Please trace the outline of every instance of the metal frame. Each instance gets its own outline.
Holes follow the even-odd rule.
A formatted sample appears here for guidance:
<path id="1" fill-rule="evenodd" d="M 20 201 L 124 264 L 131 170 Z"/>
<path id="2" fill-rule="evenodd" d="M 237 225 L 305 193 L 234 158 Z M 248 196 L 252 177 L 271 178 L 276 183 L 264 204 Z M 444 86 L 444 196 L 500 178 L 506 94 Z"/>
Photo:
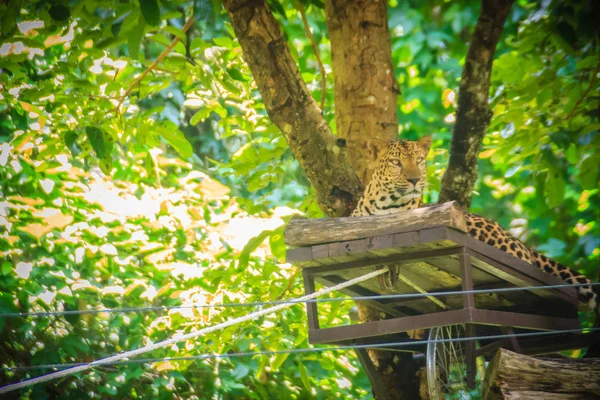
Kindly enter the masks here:
<path id="1" fill-rule="evenodd" d="M 465 337 L 475 337 L 477 333 L 500 330 L 507 335 L 517 330 L 567 330 L 580 328 L 577 312 L 578 296 L 575 288 L 561 288 L 532 290 L 528 296 L 512 293 L 505 295 L 513 300 L 532 298 L 536 307 L 528 313 L 524 304 L 516 313 L 514 309 L 485 309 L 477 307 L 475 293 L 465 293 L 482 287 L 475 285 L 474 276 L 491 276 L 498 282 L 491 284 L 500 286 L 513 285 L 519 287 L 553 285 L 563 283 L 559 279 L 519 259 L 479 241 L 462 232 L 442 226 L 413 231 L 288 250 L 288 261 L 300 263 L 302 270 L 306 295 L 314 293 L 316 282 L 330 287 L 374 268 L 389 268 L 398 274 L 391 274 L 413 290 L 421 293 L 435 305 L 434 312 L 421 313 L 410 306 L 411 300 L 369 300 L 362 303 L 387 314 L 390 318 L 356 324 L 323 328 L 319 326 L 317 302 L 306 303 L 308 322 L 309 342 L 315 344 L 378 344 L 377 349 L 425 354 L 427 347 L 422 341 L 413 345 L 403 332 L 449 325 L 465 325 Z M 462 295 L 462 308 L 450 309 L 444 306 L 444 298 L 429 296 L 436 288 L 428 292 L 408 277 L 402 277 L 401 265 L 435 257 L 452 257 L 458 261 L 458 271 L 452 271 L 460 280 L 460 286 L 455 288 L 457 295 Z M 578 348 L 583 341 L 588 341 L 590 335 L 559 335 L 561 340 L 552 341 L 552 336 L 541 339 L 502 339 L 482 343 L 479 349 L 474 341 L 465 341 L 465 355 L 467 367 L 467 385 L 474 387 L 477 372 L 476 359 L 501 347 L 511 347 L 515 351 L 528 354 Z M 366 370 L 376 395 L 385 398 L 385 392 L 365 349 L 356 352 Z M 379 294 L 365 287 L 364 283 L 343 289 L 343 293 L 350 296 L 371 296 Z M 407 347 L 385 348 L 384 342 L 407 342 Z M 551 305 L 544 316 L 537 306 L 541 303 Z"/>
<path id="2" fill-rule="evenodd" d="M 388 314 L 391 318 L 383 320 L 343 326 L 320 328 L 318 318 L 318 302 L 306 303 L 308 319 L 309 341 L 315 344 L 324 343 L 339 344 L 362 343 L 370 339 L 412 330 L 431 328 L 437 326 L 460 324 L 465 325 L 467 336 L 475 336 L 477 326 L 484 325 L 535 330 L 553 330 L 576 329 L 580 327 L 575 307 L 569 307 L 571 318 L 565 317 L 545 316 L 507 311 L 480 309 L 476 307 L 474 293 L 464 293 L 462 309 L 445 311 L 416 315 L 407 315 L 380 301 L 369 300 L 368 305 Z M 459 259 L 461 286 L 462 291 L 470 291 L 475 288 L 472 273 L 474 267 L 474 261 L 483 260 L 486 264 L 486 272 L 500 277 L 507 282 L 521 286 L 526 286 L 540 284 L 539 279 L 532 279 L 531 274 L 520 272 L 514 267 L 490 258 L 475 249 L 464 246 L 422 252 L 406 253 L 385 257 L 303 269 L 305 294 L 315 293 L 315 281 L 328 286 L 344 280 L 335 275 L 341 271 L 400 262 L 407 262 L 446 255 L 457 255 Z M 550 298 L 556 301 L 573 306 L 577 301 L 568 291 L 552 290 L 537 290 L 531 292 L 543 298 Z M 346 288 L 345 293 L 352 296 L 363 296 L 373 294 L 359 286 Z M 475 343 L 467 342 L 467 353 L 474 363 L 475 356 L 482 353 L 475 350 Z M 469 367 L 470 377 L 475 373 L 474 364 Z M 511 341 L 512 348 L 518 348 L 517 341 Z M 417 347 L 405 350 L 420 351 Z"/>

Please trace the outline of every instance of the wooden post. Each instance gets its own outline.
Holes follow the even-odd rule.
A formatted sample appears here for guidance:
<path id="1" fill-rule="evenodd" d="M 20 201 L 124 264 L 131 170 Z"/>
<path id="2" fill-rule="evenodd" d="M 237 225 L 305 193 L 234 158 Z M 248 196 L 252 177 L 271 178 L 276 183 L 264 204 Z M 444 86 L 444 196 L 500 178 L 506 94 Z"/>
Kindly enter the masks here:
<path id="1" fill-rule="evenodd" d="M 600 359 L 542 358 L 536 358 L 520 354 L 504 349 L 499 349 L 487 369 L 484 385 L 484 400 L 532 399 L 550 399 L 554 400 L 589 399 L 600 398 Z"/>

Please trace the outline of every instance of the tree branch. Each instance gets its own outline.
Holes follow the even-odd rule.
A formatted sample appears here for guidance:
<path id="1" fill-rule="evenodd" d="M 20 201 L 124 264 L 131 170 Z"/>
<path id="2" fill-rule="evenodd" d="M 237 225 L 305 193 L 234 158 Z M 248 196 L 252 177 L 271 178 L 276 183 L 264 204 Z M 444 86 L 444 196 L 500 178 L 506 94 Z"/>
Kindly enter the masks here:
<path id="1" fill-rule="evenodd" d="M 503 30 L 504 24 L 514 0 L 482 0 L 480 14 L 468 49 L 459 89 L 457 115 L 453 131 L 448 168 L 443 177 L 439 199 L 440 203 L 455 200 L 466 209 L 470 207 L 473 189 L 477 176 L 477 165 L 480 146 L 492 116 L 488 103 L 491 73 L 495 50 Z"/>
<path id="2" fill-rule="evenodd" d="M 318 64 L 321 76 L 321 94 L 320 107 L 322 111 L 325 111 L 325 103 L 327 86 L 326 81 L 326 72 L 320 56 L 318 47 L 311 30 L 303 7 L 301 2 L 296 0 L 294 3 L 300 14 L 302 19 L 304 28 L 307 35 L 309 39 Z"/>
<path id="3" fill-rule="evenodd" d="M 581 103 L 587 96 L 594 85 L 597 76 L 600 71 L 600 64 L 598 64 L 596 68 L 592 74 L 589 85 L 587 88 L 577 101 L 570 112 L 567 117 L 567 121 L 572 119 Z"/>
<path id="4" fill-rule="evenodd" d="M 398 124 L 396 108 L 397 97 L 400 92 L 397 85 L 392 64 L 390 35 L 388 27 L 387 0 L 327 0 L 325 4 L 328 30 L 331 44 L 335 94 L 335 111 L 338 136 L 347 140 L 353 159 L 356 163 L 355 168 L 363 184 L 367 183 L 376 164 L 378 155 L 389 140 L 396 139 L 398 132 Z"/>
<path id="5" fill-rule="evenodd" d="M 149 67 L 132 82 L 126 91 L 121 98 L 116 108 L 117 114 L 125 99 L 129 96 L 134 88 L 156 67 L 173 49 L 180 40 L 180 37 L 175 37 L 170 44 L 156 59 Z M 194 21 L 194 16 L 189 17 L 182 29 L 184 33 L 191 27 Z"/>
<path id="6" fill-rule="evenodd" d="M 330 216 L 348 215 L 362 192 L 363 188 L 346 155 L 345 142 L 336 140 L 322 115 L 321 111 L 308 90 L 291 55 L 279 24 L 273 16 L 265 0 L 223 0 L 228 13 L 237 38 L 244 52 L 244 58 L 251 70 L 264 102 L 268 114 L 271 120 L 281 131 L 287 140 L 290 148 L 316 190 L 318 202 L 323 210 Z"/>

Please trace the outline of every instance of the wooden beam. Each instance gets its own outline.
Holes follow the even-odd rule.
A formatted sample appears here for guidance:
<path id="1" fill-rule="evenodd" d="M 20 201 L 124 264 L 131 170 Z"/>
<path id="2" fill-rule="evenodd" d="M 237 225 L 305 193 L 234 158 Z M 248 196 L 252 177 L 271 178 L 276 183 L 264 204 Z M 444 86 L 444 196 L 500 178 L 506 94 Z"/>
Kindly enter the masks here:
<path id="1" fill-rule="evenodd" d="M 534 358 L 504 349 L 500 349 L 488 367 L 484 384 L 484 400 L 533 399 L 554 399 L 558 400 L 575 399 L 600 398 L 600 359 L 573 359 L 569 358 L 559 359 L 555 358 L 551 359 Z"/>
<path id="2" fill-rule="evenodd" d="M 442 226 L 448 226 L 466 233 L 466 226 L 464 214 L 455 202 L 448 202 L 442 204 L 388 215 L 368 216 L 348 218 L 313 219 L 292 219 L 288 224 L 285 230 L 285 243 L 289 246 L 300 247 L 312 245 L 353 240 L 376 236 L 405 232 L 411 230 Z"/>

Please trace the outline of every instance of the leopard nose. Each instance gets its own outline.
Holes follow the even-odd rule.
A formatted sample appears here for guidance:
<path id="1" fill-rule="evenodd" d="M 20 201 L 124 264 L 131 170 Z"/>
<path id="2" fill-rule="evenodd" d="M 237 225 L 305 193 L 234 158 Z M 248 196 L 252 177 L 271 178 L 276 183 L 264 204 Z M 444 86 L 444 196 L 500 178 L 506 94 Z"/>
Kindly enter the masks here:
<path id="1" fill-rule="evenodd" d="M 413 184 L 415 187 L 420 179 L 421 178 L 408 178 L 407 180 Z"/>

